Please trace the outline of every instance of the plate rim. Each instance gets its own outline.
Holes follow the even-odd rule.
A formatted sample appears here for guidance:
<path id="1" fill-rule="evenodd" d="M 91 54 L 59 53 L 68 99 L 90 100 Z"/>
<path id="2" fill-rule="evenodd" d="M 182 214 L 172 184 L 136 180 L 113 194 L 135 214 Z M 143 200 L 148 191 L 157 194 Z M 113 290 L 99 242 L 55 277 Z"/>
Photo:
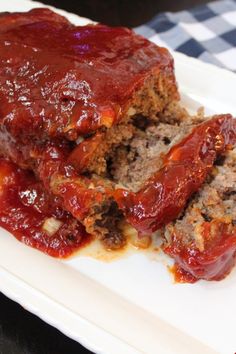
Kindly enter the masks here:
<path id="1" fill-rule="evenodd" d="M 35 307 L 32 303 L 25 303 L 24 296 L 15 290 L 20 288 L 20 283 L 18 286 L 13 284 L 16 282 L 17 284 L 17 276 L 14 275 L 7 270 L 0 266 L 1 273 L 4 279 L 4 272 L 5 274 L 5 280 L 1 280 L 0 287 L 0 291 L 8 297 L 15 301 L 28 310 L 36 315 L 46 322 L 55 327 L 63 333 L 69 337 L 75 339 L 88 349 L 99 354 L 111 354 L 111 348 L 102 347 L 92 341 L 85 336 L 73 335 L 67 330 L 69 329 L 64 328 L 63 323 L 55 323 L 52 318 L 40 310 L 39 307 Z M 204 63 L 195 58 L 191 58 L 181 53 L 172 52 L 174 56 L 176 64 L 187 65 L 193 65 L 201 70 L 210 70 L 211 74 L 226 75 L 229 80 L 233 79 L 236 83 L 236 75 L 228 70 L 223 68 L 219 68 L 212 64 L 208 63 Z M 77 16 L 77 15 L 61 10 L 55 8 L 38 2 L 33 2 L 32 7 L 40 5 L 40 6 L 50 8 L 65 15 L 70 15 Z M 127 346 L 126 351 L 121 354 L 138 353 L 142 352 L 137 350 Z M 76 315 L 82 322 L 82 326 L 85 321 L 92 326 L 95 326 L 90 322 Z M 22 3 L 31 3 L 31 1 L 27 0 L 23 0 Z M 85 21 L 92 22 L 92 21 L 88 19 L 84 19 Z M 34 288 L 33 290 L 40 293 L 40 291 Z M 8 280 L 6 280 L 6 274 L 8 274 Z M 106 334 L 111 335 L 107 331 Z M 69 311 L 71 310 L 65 309 Z"/>

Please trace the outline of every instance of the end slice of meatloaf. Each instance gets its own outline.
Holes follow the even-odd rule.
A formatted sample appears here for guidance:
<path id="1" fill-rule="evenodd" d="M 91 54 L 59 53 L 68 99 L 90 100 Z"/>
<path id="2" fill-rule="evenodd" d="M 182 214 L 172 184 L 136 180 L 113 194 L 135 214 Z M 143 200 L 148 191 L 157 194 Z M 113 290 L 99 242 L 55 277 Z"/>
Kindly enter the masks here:
<path id="1" fill-rule="evenodd" d="M 184 271 L 191 274 L 195 279 L 220 280 L 226 276 L 234 265 L 236 260 L 236 148 L 216 160 L 214 169 L 201 189 L 191 200 L 182 215 L 174 222 L 166 226 L 163 234 L 165 239 L 164 246 L 164 251 L 169 255 L 175 259 L 178 271 Z"/>
<path id="2" fill-rule="evenodd" d="M 75 26 L 62 17 L 47 9 L 36 9 L 26 13 L 4 14 L 0 17 L 0 88 L 1 115 L 0 120 L 12 137 L 24 142 L 39 141 L 58 137 L 73 141 L 94 133 L 100 129 L 108 129 L 134 112 L 143 114 L 147 116 L 155 116 L 157 112 L 162 111 L 167 104 L 179 98 L 174 72 L 173 59 L 167 49 L 159 47 L 127 28 L 114 28 L 99 24 L 97 25 Z"/>

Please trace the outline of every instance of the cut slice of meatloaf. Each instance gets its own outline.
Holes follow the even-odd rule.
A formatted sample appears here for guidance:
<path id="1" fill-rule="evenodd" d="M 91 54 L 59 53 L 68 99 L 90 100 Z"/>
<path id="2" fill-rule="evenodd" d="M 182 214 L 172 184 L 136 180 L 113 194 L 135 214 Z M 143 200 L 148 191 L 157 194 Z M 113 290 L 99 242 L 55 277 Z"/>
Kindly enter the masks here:
<path id="1" fill-rule="evenodd" d="M 201 186 L 210 172 L 217 157 L 226 151 L 231 149 L 236 143 L 236 120 L 230 115 L 219 115 L 206 120 L 194 127 L 190 128 L 190 132 L 185 136 L 164 152 L 160 148 L 160 155 L 157 154 L 157 159 L 162 161 L 160 166 L 159 162 L 155 172 L 155 163 L 152 158 L 151 163 L 152 175 L 144 181 L 137 191 L 121 188 L 115 191 L 114 196 L 119 207 L 123 212 L 127 221 L 142 234 L 150 234 L 178 217 L 182 210 L 185 206 L 187 201 Z M 181 137 L 181 124 L 178 131 Z M 146 174 L 147 166 L 142 174 Z"/>
<path id="2" fill-rule="evenodd" d="M 191 274 L 195 279 L 218 280 L 222 279 L 228 274 L 235 263 L 236 257 L 236 148 L 216 160 L 214 169 L 201 189 L 191 200 L 182 215 L 173 223 L 167 225 L 163 233 L 165 238 L 164 251 L 175 259 L 179 271 L 184 271 Z"/>
<path id="3" fill-rule="evenodd" d="M 179 98 L 174 74 L 173 59 L 167 49 L 159 47 L 126 28 L 114 28 L 103 25 L 74 26 L 63 17 L 47 9 L 35 9 L 26 13 L 4 14 L 0 17 L 0 83 L 1 121 L 7 129 L 11 136 L 23 142 L 40 142 L 53 138 L 58 137 L 73 141 L 94 133 L 99 130 L 105 130 L 134 113 L 155 117 L 156 113 L 162 111 L 167 104 Z"/>

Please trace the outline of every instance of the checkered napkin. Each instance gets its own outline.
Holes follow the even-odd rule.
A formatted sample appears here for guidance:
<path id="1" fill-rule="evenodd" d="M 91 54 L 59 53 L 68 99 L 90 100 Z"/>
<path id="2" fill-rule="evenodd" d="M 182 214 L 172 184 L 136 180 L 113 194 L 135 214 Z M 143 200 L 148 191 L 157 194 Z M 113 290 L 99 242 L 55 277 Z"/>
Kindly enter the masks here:
<path id="1" fill-rule="evenodd" d="M 136 32 L 150 39 L 159 45 L 163 45 L 175 50 L 186 54 L 231 70 L 236 71 L 236 0 L 226 0 L 213 2 L 184 11 L 173 13 L 168 12 L 159 14 L 146 24 L 135 28 Z"/>

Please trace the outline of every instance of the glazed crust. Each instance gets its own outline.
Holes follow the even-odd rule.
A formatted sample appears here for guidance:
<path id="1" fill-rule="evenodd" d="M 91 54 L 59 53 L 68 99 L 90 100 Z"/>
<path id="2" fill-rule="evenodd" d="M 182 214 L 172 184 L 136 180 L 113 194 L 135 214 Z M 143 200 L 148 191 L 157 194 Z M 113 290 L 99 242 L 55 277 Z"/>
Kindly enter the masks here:
<path id="1" fill-rule="evenodd" d="M 151 84 L 161 91 L 153 94 L 164 98 L 160 104 L 155 107 L 156 111 L 161 110 L 169 101 L 179 99 L 175 80 L 172 57 L 166 49 L 157 46 L 126 28 L 113 28 L 103 25 L 74 26 L 63 17 L 45 9 L 36 9 L 27 13 L 2 15 L 0 19 L 0 81 L 1 123 L 14 138 L 24 141 L 41 141 L 49 138 L 62 137 L 73 141 L 82 135 L 96 132 L 100 127 L 109 128 L 120 121 L 134 101 L 136 93 L 140 90 L 151 77 L 157 78 L 161 77 L 166 82 L 160 87 L 155 82 Z"/>

